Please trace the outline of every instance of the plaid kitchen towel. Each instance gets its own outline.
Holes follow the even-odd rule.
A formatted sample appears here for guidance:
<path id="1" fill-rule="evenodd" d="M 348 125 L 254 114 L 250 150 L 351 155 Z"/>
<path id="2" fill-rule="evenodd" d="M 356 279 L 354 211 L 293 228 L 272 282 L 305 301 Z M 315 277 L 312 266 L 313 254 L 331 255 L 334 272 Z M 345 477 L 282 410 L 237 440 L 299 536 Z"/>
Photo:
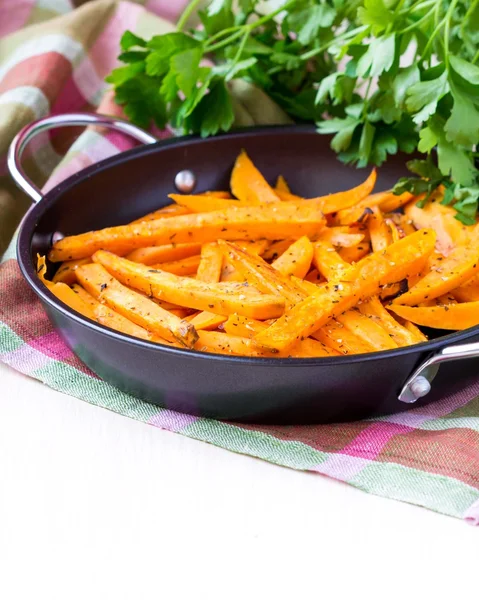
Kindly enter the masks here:
<path id="1" fill-rule="evenodd" d="M 400 414 L 367 421 L 332 425 L 271 427 L 223 423 L 181 414 L 143 402 L 119 391 L 101 380 L 81 363 L 54 331 L 35 296 L 22 279 L 15 257 L 13 240 L 0 265 L 0 360 L 23 373 L 40 380 L 53 388 L 132 418 L 237 452 L 257 457 L 284 466 L 324 474 L 371 493 L 415 504 L 479 525 L 479 380 L 466 378 L 457 384 L 457 391 L 431 405 Z M 170 30 L 171 24 L 186 3 L 182 0 L 153 0 L 137 3 L 102 0 L 83 2 L 68 0 L 0 0 L 0 253 L 29 203 L 14 188 L 6 173 L 6 151 L 13 136 L 20 128 L 34 118 L 67 111 L 90 110 L 119 114 L 104 84 L 104 76 L 114 67 L 121 34 L 127 28 L 145 36 Z M 130 142 L 111 132 L 104 135 L 92 130 L 82 133 L 66 130 L 36 139 L 26 157 L 26 166 L 34 179 L 48 189 L 70 174 L 113 153 L 129 148 Z M 238 82 L 234 88 L 237 124 L 287 122 L 286 116 L 260 92 Z M 167 136 L 170 132 L 156 132 L 160 136 Z"/>

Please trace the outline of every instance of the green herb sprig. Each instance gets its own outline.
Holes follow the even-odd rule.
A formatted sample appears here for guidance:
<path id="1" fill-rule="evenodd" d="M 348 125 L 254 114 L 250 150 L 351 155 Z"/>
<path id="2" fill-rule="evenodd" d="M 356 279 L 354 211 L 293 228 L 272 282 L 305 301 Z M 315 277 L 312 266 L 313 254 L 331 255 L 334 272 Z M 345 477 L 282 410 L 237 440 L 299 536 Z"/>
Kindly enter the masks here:
<path id="1" fill-rule="evenodd" d="M 169 124 L 183 133 L 198 133 L 205 137 L 229 129 L 234 125 L 234 109 L 229 86 L 232 79 L 244 79 L 262 89 L 296 121 L 317 123 L 319 133 L 332 134 L 331 145 L 342 161 L 360 166 L 371 164 L 380 165 L 397 151 L 425 153 L 425 160 L 410 161 L 409 166 L 415 176 L 401 180 L 396 187 L 398 194 L 407 190 L 429 196 L 440 184 L 445 186 L 444 202 L 456 207 L 458 219 L 467 224 L 474 223 L 478 212 L 479 182 L 476 148 L 479 140 L 479 0 L 287 0 L 276 10 L 261 15 L 259 0 L 212 0 L 199 15 L 203 27 L 190 31 L 182 31 L 188 18 L 198 9 L 199 0 L 192 0 L 178 23 L 178 31 L 144 40 L 130 32 L 123 34 L 119 59 L 125 65 L 114 70 L 106 80 L 114 85 L 117 100 L 133 122 L 147 127 L 153 120 L 159 128 Z"/>

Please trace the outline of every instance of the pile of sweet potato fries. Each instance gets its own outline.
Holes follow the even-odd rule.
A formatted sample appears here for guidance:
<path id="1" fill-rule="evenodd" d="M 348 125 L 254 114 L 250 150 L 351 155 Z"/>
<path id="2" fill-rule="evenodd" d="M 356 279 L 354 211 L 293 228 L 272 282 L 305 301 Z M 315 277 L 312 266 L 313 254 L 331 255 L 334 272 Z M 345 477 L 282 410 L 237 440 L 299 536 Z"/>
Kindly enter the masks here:
<path id="1" fill-rule="evenodd" d="M 354 189 L 308 200 L 293 194 L 281 176 L 274 188 L 269 185 L 244 151 L 238 158 L 231 174 L 231 192 L 207 192 L 196 195 L 169 195 L 175 202 L 129 224 L 62 238 L 54 244 L 49 254 L 50 261 L 62 263 L 51 281 L 47 281 L 45 258 L 39 256 L 39 276 L 54 295 L 83 315 L 117 331 L 160 344 L 208 352 L 255 357 L 319 357 L 364 353 L 392 349 L 426 341 L 426 335 L 415 325 L 450 330 L 464 329 L 479 324 L 479 226 L 464 226 L 454 218 L 455 210 L 441 203 L 441 189 L 421 209 L 415 197 L 384 192 L 372 194 L 377 174 L 373 170 L 365 182 Z"/>

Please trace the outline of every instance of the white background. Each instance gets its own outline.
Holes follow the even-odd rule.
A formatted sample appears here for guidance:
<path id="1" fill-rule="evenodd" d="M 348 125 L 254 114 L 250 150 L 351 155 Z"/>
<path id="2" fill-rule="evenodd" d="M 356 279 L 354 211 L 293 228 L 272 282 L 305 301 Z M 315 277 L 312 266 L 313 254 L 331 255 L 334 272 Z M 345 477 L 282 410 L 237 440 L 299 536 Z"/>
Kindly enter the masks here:
<path id="1" fill-rule="evenodd" d="M 239 455 L 122 417 L 59 393 L 0 365 L 0 599 L 5 600 L 99 600 L 188 599 L 201 600 L 341 598 L 422 599 L 478 597 L 479 530 L 458 520 L 405 504 L 372 496 L 321 476 L 297 472 Z"/>

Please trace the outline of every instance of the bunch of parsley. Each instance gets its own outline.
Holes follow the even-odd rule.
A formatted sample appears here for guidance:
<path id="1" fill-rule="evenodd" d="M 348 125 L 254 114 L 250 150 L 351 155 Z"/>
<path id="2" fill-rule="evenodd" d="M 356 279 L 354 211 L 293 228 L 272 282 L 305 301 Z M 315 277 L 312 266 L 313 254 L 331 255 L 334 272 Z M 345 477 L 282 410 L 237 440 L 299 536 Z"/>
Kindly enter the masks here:
<path id="1" fill-rule="evenodd" d="M 286 0 L 279 8 L 266 14 L 260 13 L 261 0 L 212 0 L 199 15 L 203 27 L 184 33 L 184 24 L 199 5 L 199 0 L 192 0 L 180 21 L 177 32 L 153 37 L 147 41 L 127 31 L 122 38 L 120 59 L 125 65 L 114 70 L 106 80 L 114 85 L 117 103 L 123 104 L 127 115 L 136 124 L 147 126 L 153 121 L 161 128 L 167 124 L 182 132 L 208 136 L 231 128 L 235 119 L 228 82 L 241 78 L 261 88 L 298 122 L 316 122 L 320 133 L 333 134 L 331 145 L 342 161 L 362 166 L 369 164 L 381 165 L 390 154 L 420 152 L 426 155 L 425 159 L 409 161 L 410 170 L 418 177 L 401 180 L 395 188 L 398 193 L 407 190 L 429 196 L 441 183 L 446 189 L 444 203 L 453 203 L 460 221 L 469 224 L 474 222 L 478 212 L 479 188 L 476 147 L 479 138 L 479 0 Z"/>

